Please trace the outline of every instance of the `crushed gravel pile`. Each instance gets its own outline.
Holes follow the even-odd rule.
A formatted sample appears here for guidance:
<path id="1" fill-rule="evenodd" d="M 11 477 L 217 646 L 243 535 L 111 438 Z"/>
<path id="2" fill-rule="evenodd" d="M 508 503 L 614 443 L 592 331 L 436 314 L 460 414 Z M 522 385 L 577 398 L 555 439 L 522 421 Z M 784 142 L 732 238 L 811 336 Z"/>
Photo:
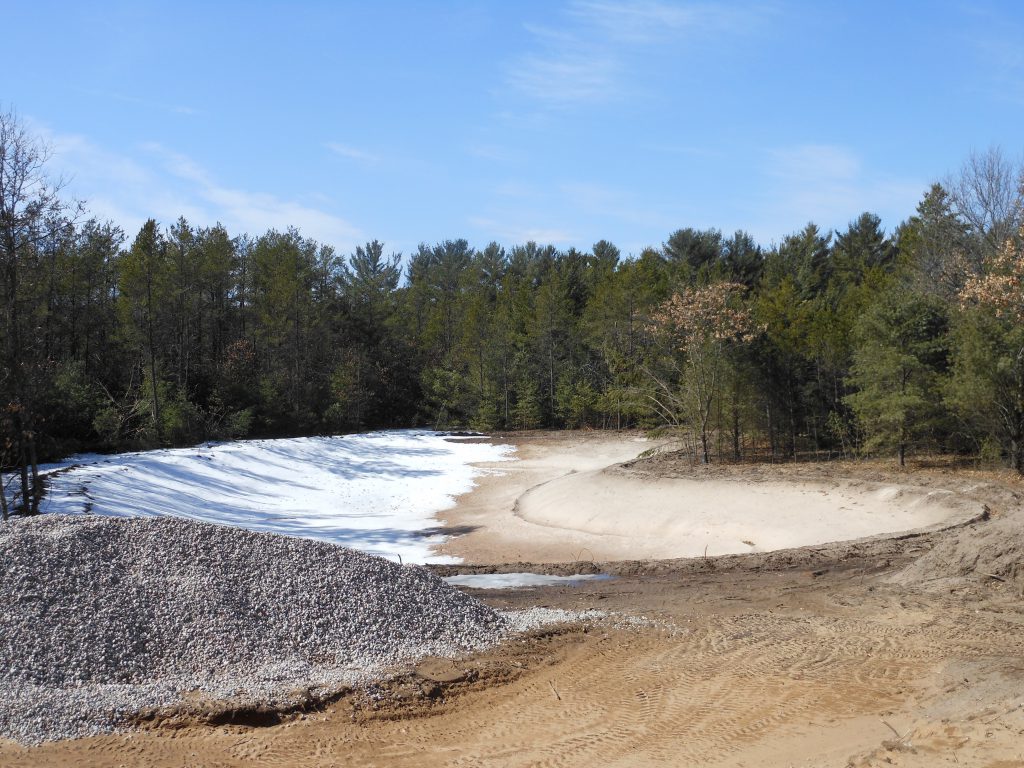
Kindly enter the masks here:
<path id="1" fill-rule="evenodd" d="M 200 690 L 217 697 L 241 696 L 274 704 L 285 689 L 353 684 L 398 662 L 426 655 L 449 656 L 491 645 L 514 627 L 505 617 L 420 568 L 407 567 L 332 544 L 170 518 L 125 519 L 85 516 L 44 516 L 0 525 L 0 736 L 28 743 L 113 730 L 141 710 L 176 702 L 182 693 Z"/>

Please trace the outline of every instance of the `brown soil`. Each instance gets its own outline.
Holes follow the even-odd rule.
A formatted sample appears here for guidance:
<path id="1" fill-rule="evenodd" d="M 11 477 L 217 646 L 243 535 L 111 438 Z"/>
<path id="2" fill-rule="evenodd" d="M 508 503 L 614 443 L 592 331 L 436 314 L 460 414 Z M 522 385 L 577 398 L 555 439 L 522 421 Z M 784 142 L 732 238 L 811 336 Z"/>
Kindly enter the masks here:
<path id="1" fill-rule="evenodd" d="M 1024 613 L 1022 609 L 1024 520 L 1018 479 L 1002 473 L 919 467 L 897 473 L 875 464 L 849 464 L 727 467 L 701 472 L 668 453 L 633 463 L 623 471 L 663 477 L 678 473 L 746 481 L 842 478 L 949 490 L 986 505 L 990 518 L 941 531 L 768 553 L 673 561 L 560 564 L 546 571 L 606 570 L 618 578 L 579 586 L 478 592 L 489 603 L 503 607 L 595 608 L 647 620 L 630 625 L 615 620 L 551 629 L 458 662 L 430 659 L 371 689 L 349 692 L 311 711 L 278 715 L 218 710 L 199 705 L 147 723 L 136 733 L 49 744 L 34 749 L 0 745 L 0 766 L 477 766 L 937 766 L 1024 766 Z M 522 570 L 520 563 L 457 570 Z"/>

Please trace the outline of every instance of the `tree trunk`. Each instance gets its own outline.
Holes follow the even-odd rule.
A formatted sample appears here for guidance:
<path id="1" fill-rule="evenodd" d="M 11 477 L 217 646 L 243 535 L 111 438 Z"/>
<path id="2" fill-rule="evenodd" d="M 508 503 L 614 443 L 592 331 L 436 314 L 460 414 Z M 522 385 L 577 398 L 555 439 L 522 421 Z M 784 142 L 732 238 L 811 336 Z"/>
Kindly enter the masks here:
<path id="1" fill-rule="evenodd" d="M 796 424 L 795 411 L 792 403 L 790 403 L 789 413 L 790 439 L 790 457 L 795 460 L 797 453 L 797 428 Z"/>
<path id="2" fill-rule="evenodd" d="M 18 425 L 18 444 L 19 470 L 21 486 L 21 502 L 19 506 L 19 510 L 21 514 L 26 514 L 29 509 L 29 502 L 30 494 L 27 453 L 26 449 L 25 440 L 26 439 L 23 418 L 19 412 Z"/>
<path id="3" fill-rule="evenodd" d="M 504 421 L 504 428 L 509 428 L 510 393 L 509 392 L 508 371 L 507 350 L 503 345 L 502 350 L 502 377 L 503 399 Z"/>
<path id="4" fill-rule="evenodd" d="M 161 429 L 156 371 L 155 348 L 152 296 L 152 262 L 148 265 L 147 284 L 147 325 L 151 380 L 151 391 L 153 399 L 153 406 L 152 411 L 157 440 L 159 443 L 161 436 Z"/>
<path id="5" fill-rule="evenodd" d="M 29 514 L 35 515 L 39 513 L 39 509 L 42 498 L 42 486 L 38 471 L 38 461 L 35 437 L 35 426 L 30 412 L 27 420 L 28 424 L 27 443 L 28 452 L 27 456 L 29 467 L 32 488 L 30 501 Z"/>
<path id="6" fill-rule="evenodd" d="M 6 485 L 3 480 L 3 475 L 1 470 L 0 472 L 0 520 L 5 521 L 9 520 L 9 512 L 6 494 Z M 2 467 L 2 460 L 0 460 L 0 467 Z"/>
<path id="7" fill-rule="evenodd" d="M 740 436 L 740 430 L 739 409 L 737 404 L 734 399 L 732 411 L 733 423 L 733 448 L 734 460 L 739 461 L 741 460 Z"/>
<path id="8" fill-rule="evenodd" d="M 554 371 L 553 352 L 553 340 L 549 339 L 548 359 L 549 365 L 549 398 L 550 418 L 553 422 L 554 416 L 556 412 L 555 399 Z"/>

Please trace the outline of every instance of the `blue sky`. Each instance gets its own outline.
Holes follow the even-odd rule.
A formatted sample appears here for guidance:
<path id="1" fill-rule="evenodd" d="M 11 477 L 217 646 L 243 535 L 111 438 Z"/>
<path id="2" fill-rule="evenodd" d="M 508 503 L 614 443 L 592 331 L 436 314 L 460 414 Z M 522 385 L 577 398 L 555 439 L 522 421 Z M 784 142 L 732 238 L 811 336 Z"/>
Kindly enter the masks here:
<path id="1" fill-rule="evenodd" d="M 97 214 L 122 224 L 131 237 L 150 215 L 166 225 L 182 214 L 195 224 L 224 223 L 233 234 L 294 226 L 346 253 L 370 238 L 407 254 L 419 243 L 462 237 L 481 247 L 492 239 L 507 245 L 533 240 L 584 249 L 604 237 L 632 255 L 682 227 L 747 229 L 765 246 L 813 220 L 824 228 L 842 228 L 864 210 L 876 211 L 889 231 L 912 212 L 929 184 L 956 170 L 970 152 L 998 145 L 1013 159 L 1024 154 L 1024 8 L 1020 2 L 692 2 L 601 0 L 550 2 L 343 3 L 193 2 L 62 3 L 0 1 L 6 34 L 0 106 L 14 109 L 55 150 L 50 169 Z"/>

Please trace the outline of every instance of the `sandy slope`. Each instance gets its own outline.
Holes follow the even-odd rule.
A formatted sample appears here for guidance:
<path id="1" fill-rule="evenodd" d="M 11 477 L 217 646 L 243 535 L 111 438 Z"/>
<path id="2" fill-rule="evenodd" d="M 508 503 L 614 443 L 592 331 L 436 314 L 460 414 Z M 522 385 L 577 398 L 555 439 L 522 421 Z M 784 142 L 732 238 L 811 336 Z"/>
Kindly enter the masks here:
<path id="1" fill-rule="evenodd" d="M 986 766 L 996 768 L 1024 765 L 1024 710 L 1020 710 L 1024 647 L 1018 598 L 997 581 L 982 594 L 970 590 L 933 595 L 885 584 L 882 574 L 914 557 L 925 541 L 869 544 L 845 554 L 800 552 L 798 567 L 771 566 L 760 556 L 740 556 L 724 568 L 714 559 L 662 564 L 600 585 L 489 594 L 488 601 L 504 606 L 597 607 L 652 617 L 658 625 L 619 629 L 599 626 L 538 636 L 462 662 L 422 665 L 396 684 L 344 699 L 324 711 L 290 719 L 272 727 L 190 725 L 186 718 L 140 734 L 51 744 L 31 750 L 0 746 L 0 765 L 37 768 L 64 766 L 283 766 L 289 768 L 324 766 L 735 766 Z M 908 738 L 899 743 L 889 726 Z"/>
<path id="2" fill-rule="evenodd" d="M 980 766 L 994 768 L 1024 767 L 1024 615 L 1021 598 L 1024 581 L 1024 485 L 1006 474 L 924 469 L 902 472 L 862 464 L 696 469 L 669 456 L 636 462 L 625 470 L 637 477 L 800 487 L 813 483 L 876 494 L 881 488 L 912 487 L 916 499 L 936 490 L 963 501 L 962 513 L 983 505 L 992 519 L 911 536 L 874 538 L 786 550 L 694 559 L 597 564 L 619 578 L 570 586 L 477 593 L 497 607 L 597 608 L 652 620 L 633 627 L 599 624 L 546 632 L 453 664 L 427 661 L 380 688 L 352 694 L 320 712 L 286 718 L 272 727 L 197 724 L 187 716 L 135 735 L 52 744 L 32 750 L 0 745 L 0 766 L 278 766 L 694 766 Z M 490 505 L 513 502 L 526 490 L 554 477 L 539 458 L 594 449 L 591 438 L 535 436 L 521 442 L 519 470 L 486 478 L 479 491 L 460 500 L 459 519 L 487 523 Z M 538 532 L 558 530 L 500 514 L 502 538 L 482 527 L 458 541 L 469 551 L 499 553 L 502 547 L 520 548 L 525 555 L 567 547 L 563 538 L 549 545 Z M 635 442 L 595 449 L 601 460 L 637 450 Z M 522 563 L 488 567 L 522 571 Z M 535 566 L 556 572 L 569 566 Z"/>
<path id="3" fill-rule="evenodd" d="M 583 559 L 615 559 L 615 550 L 605 538 L 582 531 L 558 530 L 540 527 L 517 516 L 515 511 L 519 498 L 530 489 L 573 473 L 593 471 L 633 459 L 653 445 L 640 435 L 610 435 L 602 433 L 529 433 L 525 435 L 502 436 L 499 441 L 515 445 L 515 462 L 477 464 L 489 472 L 478 479 L 474 491 L 459 498 L 456 507 L 441 513 L 449 529 L 463 534 L 442 544 L 435 549 L 439 554 L 460 557 L 471 563 L 512 562 L 516 561 L 561 562 Z"/>
<path id="4" fill-rule="evenodd" d="M 513 437 L 519 462 L 492 466 L 494 474 L 481 480 L 479 489 L 460 500 L 458 507 L 445 514 L 451 527 L 468 533 L 440 546 L 439 552 L 457 555 L 472 563 L 523 561 L 565 562 L 588 560 L 658 559 L 767 551 L 907 531 L 973 517 L 981 512 L 980 503 L 968 501 L 944 489 L 914 487 L 911 483 L 869 483 L 841 478 L 782 478 L 764 483 L 690 476 L 648 477 L 615 468 L 658 444 L 636 436 L 583 433 L 562 436 L 542 433 Z"/>

